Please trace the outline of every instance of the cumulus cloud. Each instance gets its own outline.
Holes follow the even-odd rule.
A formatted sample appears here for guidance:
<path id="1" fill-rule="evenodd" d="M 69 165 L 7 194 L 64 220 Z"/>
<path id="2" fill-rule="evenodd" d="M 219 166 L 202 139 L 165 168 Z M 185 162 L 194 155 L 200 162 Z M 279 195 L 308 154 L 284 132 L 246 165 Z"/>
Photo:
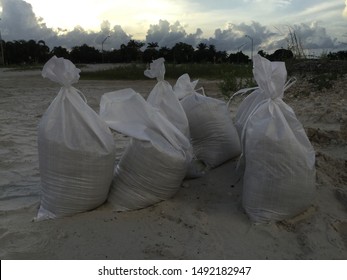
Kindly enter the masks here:
<path id="1" fill-rule="evenodd" d="M 65 30 L 59 29 L 55 30 L 48 28 L 41 18 L 36 17 L 30 4 L 22 0 L 0 0 L 0 4 L 2 8 L 2 12 L 0 26 L 3 38 L 8 41 L 15 40 L 28 40 L 32 39 L 37 40 L 44 40 L 47 45 L 51 47 L 58 46 L 62 46 L 68 48 L 85 44 L 91 45 L 100 48 L 103 40 L 109 35 L 108 45 L 105 41 L 105 49 L 110 45 L 114 48 L 119 48 L 121 44 L 126 43 L 133 37 L 127 34 L 121 27 L 117 25 L 111 28 L 110 23 L 107 21 L 102 22 L 100 26 L 100 31 L 96 32 L 87 31 L 82 26 L 77 26 L 72 30 L 68 32 Z"/>
<path id="2" fill-rule="evenodd" d="M 0 3 L 2 7 L 1 24 L 2 35 L 8 40 L 25 39 L 23 40 L 32 39 L 37 39 L 37 40 L 54 36 L 53 30 L 47 27 L 41 18 L 37 18 L 34 13 L 30 4 L 21 0 L 0 0 Z"/>
<path id="3" fill-rule="evenodd" d="M 104 50 L 119 49 L 122 44 L 126 44 L 134 37 L 126 32 L 120 25 L 111 26 L 110 22 L 106 20 L 100 23 L 100 31 L 89 31 L 80 26 L 76 26 L 73 30 L 69 31 L 65 30 L 48 28 L 42 19 L 37 17 L 34 13 L 31 5 L 22 0 L 0 0 L 0 5 L 2 8 L 0 27 L 3 39 L 7 41 L 25 39 L 44 40 L 49 47 L 60 46 L 68 48 L 85 44 L 101 49 L 102 41 Z M 257 22 L 235 24 L 230 22 L 225 28 L 217 28 L 212 36 L 208 38 L 203 37 L 204 34 L 202 28 L 197 28 L 195 32 L 188 33 L 183 25 L 178 21 L 171 23 L 167 20 L 161 19 L 157 24 L 153 24 L 149 26 L 144 43 L 158 42 L 159 47 L 173 47 L 176 43 L 181 42 L 189 44 L 195 47 L 200 43 L 204 43 L 208 45 L 214 45 L 217 50 L 235 52 L 241 50 L 245 52 L 250 52 L 252 46 L 250 38 L 253 38 L 253 49 L 255 52 L 262 50 L 269 52 L 279 48 L 287 48 L 289 31 L 288 27 L 274 30 Z M 298 37 L 302 40 L 302 44 L 305 49 L 327 49 L 336 47 L 338 43 L 336 39 L 329 36 L 325 28 L 316 23 L 312 24 L 299 24 L 292 27 Z M 288 4 L 292 1 L 280 0 L 268 0 L 283 4 Z M 346 16 L 347 7 L 344 12 Z M 246 39 L 245 35 L 249 35 Z"/>
<path id="4" fill-rule="evenodd" d="M 347 18 L 347 0 L 345 0 L 345 7 L 343 11 L 343 16 Z"/>
<path id="5" fill-rule="evenodd" d="M 292 39 L 290 33 L 294 36 L 295 34 L 297 41 L 297 43 L 301 45 L 304 50 L 308 52 L 312 50 L 324 50 L 333 49 L 339 46 L 339 43 L 337 39 L 330 36 L 327 32 L 326 28 L 319 25 L 319 22 L 313 22 L 310 24 L 303 23 L 285 27 L 282 32 L 280 30 L 279 38 L 270 42 L 265 48 L 270 49 L 286 48 L 292 44 Z"/>
<path id="6" fill-rule="evenodd" d="M 271 32 L 267 27 L 253 21 L 251 24 L 242 23 L 238 24 L 229 23 L 228 27 L 224 30 L 220 29 L 216 29 L 213 37 L 209 38 L 209 43 L 215 45 L 217 49 L 236 51 L 244 50 L 246 51 L 250 51 L 252 47 L 252 43 L 253 41 L 253 50 L 255 51 L 259 50 L 263 47 L 262 43 L 267 41 L 274 37 L 275 33 Z M 252 41 L 249 40 L 251 37 Z M 246 35 L 248 36 L 246 39 Z"/>
<path id="7" fill-rule="evenodd" d="M 238 24 L 229 23 L 226 28 L 220 28 L 216 29 L 212 37 L 207 38 L 203 38 L 203 32 L 199 27 L 195 33 L 188 34 L 183 26 L 177 21 L 173 24 L 171 24 L 165 20 L 160 20 L 158 24 L 151 25 L 147 33 L 146 42 L 157 42 L 159 46 L 165 46 L 170 47 L 174 46 L 177 42 L 181 42 L 189 44 L 195 47 L 200 43 L 204 43 L 208 45 L 214 45 L 217 50 L 234 52 L 239 51 L 251 51 L 252 45 L 250 40 L 244 35 L 247 35 L 253 39 L 253 50 L 256 51 L 267 47 L 266 42 L 270 41 L 276 37 L 276 33 L 270 31 L 267 27 L 255 22 L 248 24 L 244 23 Z"/>
<path id="8" fill-rule="evenodd" d="M 185 27 L 181 25 L 179 21 L 177 21 L 173 24 L 171 24 L 166 20 L 159 20 L 159 24 L 150 25 L 150 26 L 147 32 L 146 38 L 146 42 L 157 42 L 159 46 L 173 47 L 177 42 L 181 42 L 196 46 L 201 39 L 201 35 L 203 34 L 202 29 L 198 28 L 195 33 L 186 34 Z"/>
<path id="9" fill-rule="evenodd" d="M 327 49 L 332 48 L 334 47 L 337 40 L 338 39 L 334 39 L 327 34 L 326 28 L 319 26 L 318 22 L 314 22 L 310 24 L 303 24 L 296 26 L 295 25 L 296 31 L 297 33 L 300 38 L 302 38 L 306 48 L 311 49 Z"/>

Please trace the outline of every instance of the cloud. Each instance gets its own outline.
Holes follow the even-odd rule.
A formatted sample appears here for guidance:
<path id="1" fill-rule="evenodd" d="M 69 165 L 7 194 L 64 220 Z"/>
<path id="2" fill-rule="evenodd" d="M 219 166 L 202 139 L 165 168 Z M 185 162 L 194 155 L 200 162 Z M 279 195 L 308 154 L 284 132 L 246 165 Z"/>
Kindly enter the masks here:
<path id="1" fill-rule="evenodd" d="M 36 17 L 30 4 L 22 0 L 0 0 L 2 11 L 0 26 L 3 38 L 8 41 L 15 40 L 28 40 L 32 39 L 37 40 L 44 40 L 49 47 L 60 46 L 68 48 L 81 45 L 86 44 L 101 48 L 101 44 L 104 38 L 109 35 L 111 36 L 105 45 L 105 50 L 110 44 L 114 48 L 119 48 L 121 44 L 126 43 L 133 37 L 127 34 L 120 26 L 116 25 L 111 29 L 109 22 L 107 21 L 101 22 L 100 31 L 96 32 L 87 31 L 82 26 L 77 26 L 72 30 L 68 32 L 61 29 L 53 30 L 52 28 L 48 28 L 41 18 Z"/>
<path id="2" fill-rule="evenodd" d="M 58 36 L 48 38 L 45 41 L 48 46 L 62 46 L 66 48 L 70 48 L 74 46 L 79 46 L 85 44 L 101 49 L 102 47 L 102 42 L 104 41 L 103 46 L 104 50 L 119 49 L 122 44 L 125 44 L 131 40 L 132 36 L 128 34 L 123 30 L 121 26 L 117 25 L 111 29 L 108 21 L 104 21 L 100 27 L 100 31 L 96 32 L 90 31 L 85 30 L 80 26 L 75 27 L 72 31 L 66 32 Z"/>
<path id="3" fill-rule="evenodd" d="M 105 20 L 101 22 L 99 31 L 89 31 L 80 26 L 76 26 L 73 30 L 69 31 L 61 29 L 56 29 L 48 28 L 43 20 L 37 17 L 33 11 L 32 6 L 23 0 L 0 0 L 0 4 L 2 11 L 0 26 L 3 39 L 7 41 L 18 40 L 43 40 L 51 49 L 55 46 L 61 46 L 69 49 L 75 46 L 79 46 L 85 44 L 101 49 L 102 41 L 104 50 L 119 49 L 122 44 L 127 44 L 134 36 L 126 32 L 121 25 L 115 25 L 112 27 L 109 21 Z M 186 32 L 187 26 L 183 25 L 178 21 L 171 23 L 168 20 L 160 19 L 157 24 L 151 24 L 148 28 L 144 42 L 146 43 L 157 42 L 160 47 L 172 47 L 179 42 L 183 42 L 191 45 L 194 47 L 201 43 L 215 46 L 217 50 L 235 52 L 241 50 L 249 53 L 252 47 L 250 36 L 253 40 L 253 49 L 255 52 L 262 50 L 269 52 L 279 48 L 287 48 L 289 31 L 288 27 L 272 28 L 255 21 L 248 23 L 242 22 L 237 24 L 229 23 L 225 28 L 217 28 L 210 34 L 208 38 L 203 38 L 204 33 L 201 27 L 192 32 Z M 327 49 L 336 47 L 339 44 L 336 38 L 331 37 L 325 28 L 321 26 L 317 21 L 313 23 L 299 24 L 291 27 L 302 41 L 303 47 L 307 49 Z M 293 1 L 269 0 L 269 2 L 277 3 L 283 5 L 287 5 Z M 346 14 L 347 8 L 347 1 L 344 13 Z M 245 35 L 249 35 L 248 39 Z"/>
<path id="4" fill-rule="evenodd" d="M 31 39 L 35 39 L 39 40 L 43 38 L 54 36 L 54 33 L 52 29 L 47 28 L 45 24 L 41 18 L 37 18 L 34 13 L 30 4 L 21 0 L 0 0 L 0 3 L 2 7 L 1 24 L 2 35 L 7 38 L 7 40 L 25 39 L 26 40 Z"/>
<path id="5" fill-rule="evenodd" d="M 229 23 L 228 27 L 224 30 L 220 29 L 216 29 L 213 37 L 209 38 L 209 43 L 215 45 L 217 49 L 223 50 L 236 51 L 244 50 L 245 51 L 250 51 L 252 48 L 252 42 L 254 52 L 263 48 L 263 42 L 270 40 L 277 34 L 271 31 L 266 27 L 257 22 L 253 22 L 250 24 L 243 23 L 237 24 Z M 246 35 L 249 36 L 246 39 Z"/>
<path id="6" fill-rule="evenodd" d="M 343 11 L 343 16 L 347 18 L 347 0 L 345 2 L 345 7 Z"/>
<path id="7" fill-rule="evenodd" d="M 146 38 L 146 42 L 157 42 L 159 46 L 173 47 L 176 43 L 181 42 L 193 45 L 194 47 L 201 40 L 200 36 L 204 33 L 202 31 L 199 27 L 195 33 L 186 34 L 185 27 L 181 25 L 179 21 L 177 21 L 173 24 L 171 24 L 166 20 L 159 20 L 159 23 L 151 25 L 150 26 L 147 32 Z"/>
<path id="8" fill-rule="evenodd" d="M 313 22 L 310 24 L 302 24 L 294 26 L 296 32 L 298 36 L 303 42 L 303 47 L 307 49 L 327 49 L 334 48 L 337 40 L 332 38 L 332 37 L 327 34 L 326 28 L 319 26 L 319 22 Z"/>
<path id="9" fill-rule="evenodd" d="M 282 27 L 282 32 L 279 28 L 279 37 L 275 40 L 271 41 L 265 48 L 269 49 L 288 48 L 292 43 L 292 39 L 290 33 L 296 36 L 297 41 L 302 47 L 307 52 L 315 50 L 321 50 L 334 49 L 340 45 L 337 39 L 330 36 L 327 32 L 326 28 L 319 25 L 319 22 L 313 22 L 309 24 L 304 23 L 298 24 L 291 26 Z"/>

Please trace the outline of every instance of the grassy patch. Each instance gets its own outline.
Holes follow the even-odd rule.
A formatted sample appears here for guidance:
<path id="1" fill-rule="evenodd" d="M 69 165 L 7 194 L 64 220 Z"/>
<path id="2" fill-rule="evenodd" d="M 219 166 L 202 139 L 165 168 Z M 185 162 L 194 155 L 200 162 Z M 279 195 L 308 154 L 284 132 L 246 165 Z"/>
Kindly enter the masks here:
<path id="1" fill-rule="evenodd" d="M 212 80 L 221 80 L 225 78 L 226 73 L 233 73 L 239 77 L 252 77 L 252 69 L 251 65 L 215 64 L 165 64 L 166 71 L 165 76 L 166 79 L 176 79 L 187 72 L 193 80 L 201 78 Z M 118 66 L 114 68 L 105 70 L 86 72 L 81 72 L 81 79 L 90 80 L 144 80 L 149 78 L 144 76 L 144 70 L 148 67 L 144 64 L 134 64 L 130 65 Z"/>
<path id="2" fill-rule="evenodd" d="M 31 65 L 29 66 L 25 65 L 23 66 L 9 66 L 9 69 L 4 70 L 7 72 L 26 71 L 37 70 L 41 70 L 43 66 L 41 65 Z"/>
<path id="3" fill-rule="evenodd" d="M 227 100 L 228 99 L 229 99 L 233 93 L 234 93 L 241 89 L 245 88 L 249 88 L 257 86 L 257 85 L 253 77 L 248 75 L 248 73 L 238 73 L 234 71 L 231 72 L 225 73 L 224 72 L 223 79 L 219 82 L 218 86 L 221 92 Z"/>
<path id="4" fill-rule="evenodd" d="M 335 82 L 338 78 L 338 74 L 335 72 L 330 72 L 332 73 L 328 73 L 320 74 L 316 75 L 310 79 L 309 80 L 310 83 L 313 84 L 314 87 L 320 91 L 324 89 L 331 89 L 333 86 L 334 80 Z"/>
<path id="5" fill-rule="evenodd" d="M 134 80 L 149 79 L 144 76 L 143 71 L 144 73 L 145 66 L 141 66 L 134 64 L 132 65 L 121 65 L 110 69 L 94 71 L 87 71 L 83 72 L 83 71 L 80 73 L 81 79 L 86 80 Z"/>

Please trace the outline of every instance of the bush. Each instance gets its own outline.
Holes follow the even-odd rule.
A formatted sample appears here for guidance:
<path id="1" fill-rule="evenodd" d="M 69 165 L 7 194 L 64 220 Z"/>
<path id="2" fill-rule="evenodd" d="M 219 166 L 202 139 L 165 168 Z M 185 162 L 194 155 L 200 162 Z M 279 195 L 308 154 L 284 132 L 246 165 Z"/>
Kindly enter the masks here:
<path id="1" fill-rule="evenodd" d="M 243 79 L 252 77 L 252 65 L 235 65 L 227 63 L 221 64 L 213 64 L 207 63 L 205 64 L 165 64 L 166 71 L 165 75 L 165 79 L 176 79 L 187 72 L 192 79 L 198 79 L 200 78 L 212 80 L 222 80 L 227 79 L 228 73 L 233 73 L 236 77 L 240 77 Z M 147 68 L 147 64 L 138 64 L 120 65 L 111 69 L 91 72 L 90 71 L 81 73 L 81 79 L 98 80 L 146 80 L 148 79 L 144 74 L 144 70 Z"/>
<path id="2" fill-rule="evenodd" d="M 256 86 L 256 82 L 254 81 L 253 77 L 245 76 L 244 74 L 242 75 L 237 75 L 241 73 L 237 73 L 234 71 L 232 72 L 228 72 L 223 74 L 223 78 L 221 82 L 218 85 L 219 89 L 226 99 L 229 99 L 232 95 L 234 93 L 243 88 L 255 87 Z"/>
<path id="3" fill-rule="evenodd" d="M 313 77 L 314 78 L 309 79 L 309 82 L 313 84 L 315 88 L 319 90 L 320 91 L 323 89 L 331 89 L 333 86 L 333 81 L 334 81 L 338 79 L 338 76 L 336 72 L 332 72 L 330 73 L 320 74 Z"/>

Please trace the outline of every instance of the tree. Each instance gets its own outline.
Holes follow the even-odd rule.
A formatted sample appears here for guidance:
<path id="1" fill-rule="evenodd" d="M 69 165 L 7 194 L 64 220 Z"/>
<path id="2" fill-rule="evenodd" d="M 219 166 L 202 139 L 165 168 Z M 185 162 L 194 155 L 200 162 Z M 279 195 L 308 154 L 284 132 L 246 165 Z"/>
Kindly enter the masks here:
<path id="1" fill-rule="evenodd" d="M 6 42 L 3 41 L 4 54 L 5 52 L 4 59 L 6 64 L 21 64 L 44 63 L 48 59 L 50 50 L 43 40 L 37 42 L 34 40 L 24 41 L 26 40 L 18 40 L 20 41 Z"/>
<path id="2" fill-rule="evenodd" d="M 181 42 L 179 42 L 172 48 L 173 54 L 174 62 L 179 64 L 182 63 L 192 62 L 193 61 L 194 49 L 191 45 Z"/>
<path id="3" fill-rule="evenodd" d="M 10 64 L 17 63 L 14 61 L 15 55 L 15 43 L 13 42 L 5 42 L 4 45 L 4 59 L 5 64 Z"/>
<path id="4" fill-rule="evenodd" d="M 26 62 L 29 63 L 33 63 L 33 62 L 37 63 L 38 58 L 38 48 L 36 42 L 33 40 L 29 40 L 28 42 L 22 41 L 22 44 L 23 48 L 26 58 Z"/>
<path id="5" fill-rule="evenodd" d="M 38 46 L 38 53 L 37 62 L 42 63 L 46 62 L 49 58 L 50 50 L 48 46 L 47 47 L 45 41 L 41 40 L 39 40 L 37 44 Z"/>
<path id="6" fill-rule="evenodd" d="M 259 50 L 258 53 L 259 55 L 265 58 L 269 57 L 268 56 L 268 54 L 263 50 Z"/>
<path id="7" fill-rule="evenodd" d="M 121 49 L 120 49 L 122 57 L 124 62 L 132 62 L 141 60 L 141 58 L 142 54 L 141 49 L 145 44 L 141 42 L 133 40 L 130 40 L 127 45 L 123 44 L 121 45 Z"/>
<path id="8" fill-rule="evenodd" d="M 96 49 L 85 44 L 81 45 L 83 46 L 77 46 L 73 47 L 70 53 L 70 59 L 75 63 L 95 63 L 100 62 L 101 58 L 101 54 L 99 50 Z"/>
<path id="9" fill-rule="evenodd" d="M 121 50 L 115 49 L 110 52 L 109 53 L 109 58 L 110 62 L 115 63 L 120 63 L 124 62 L 123 59 L 122 55 Z"/>
<path id="10" fill-rule="evenodd" d="M 163 47 L 161 47 L 158 52 L 159 57 L 163 57 L 165 60 L 165 61 L 169 62 L 173 62 L 173 54 L 172 49 L 169 48 L 165 46 Z"/>
<path id="11" fill-rule="evenodd" d="M 208 59 L 208 48 L 206 44 L 204 43 L 199 43 L 197 47 L 197 50 L 195 50 L 194 55 L 194 61 L 199 62 L 197 63 L 206 62 Z"/>
<path id="12" fill-rule="evenodd" d="M 283 49 L 278 49 L 272 54 L 267 56 L 268 59 L 272 61 L 285 61 L 294 58 L 294 55 L 292 51 L 291 50 Z"/>
<path id="13" fill-rule="evenodd" d="M 333 60 L 346 60 L 347 58 L 347 51 L 339 51 L 337 52 L 333 52 L 335 53 L 329 52 L 329 54 L 327 56 L 328 59 Z"/>
<path id="14" fill-rule="evenodd" d="M 148 63 L 149 63 L 154 60 L 158 58 L 159 58 L 159 51 L 155 48 L 158 48 L 158 43 L 154 42 L 155 43 L 148 43 L 146 50 L 143 52 L 142 56 L 143 62 Z"/>
<path id="15" fill-rule="evenodd" d="M 158 43 L 156 42 L 150 42 L 152 43 L 148 43 L 148 47 L 146 48 L 149 48 L 154 49 L 159 47 Z"/>
<path id="16" fill-rule="evenodd" d="M 228 58 L 228 61 L 231 63 L 241 64 L 248 63 L 249 59 L 250 58 L 246 55 L 242 53 L 244 52 L 240 51 L 236 53 L 231 53 Z"/>
<path id="17" fill-rule="evenodd" d="M 218 63 L 223 63 L 227 62 L 228 55 L 226 51 L 217 51 L 216 54 L 216 58 L 215 62 Z"/>
<path id="18" fill-rule="evenodd" d="M 211 62 L 215 63 L 217 58 L 216 55 L 217 54 L 215 45 L 209 45 L 208 52 L 208 61 Z"/>
<path id="19" fill-rule="evenodd" d="M 66 48 L 64 48 L 60 46 L 58 47 L 54 47 L 51 52 L 51 56 L 63 57 L 63 58 L 68 59 L 70 54 L 69 53 Z"/>

